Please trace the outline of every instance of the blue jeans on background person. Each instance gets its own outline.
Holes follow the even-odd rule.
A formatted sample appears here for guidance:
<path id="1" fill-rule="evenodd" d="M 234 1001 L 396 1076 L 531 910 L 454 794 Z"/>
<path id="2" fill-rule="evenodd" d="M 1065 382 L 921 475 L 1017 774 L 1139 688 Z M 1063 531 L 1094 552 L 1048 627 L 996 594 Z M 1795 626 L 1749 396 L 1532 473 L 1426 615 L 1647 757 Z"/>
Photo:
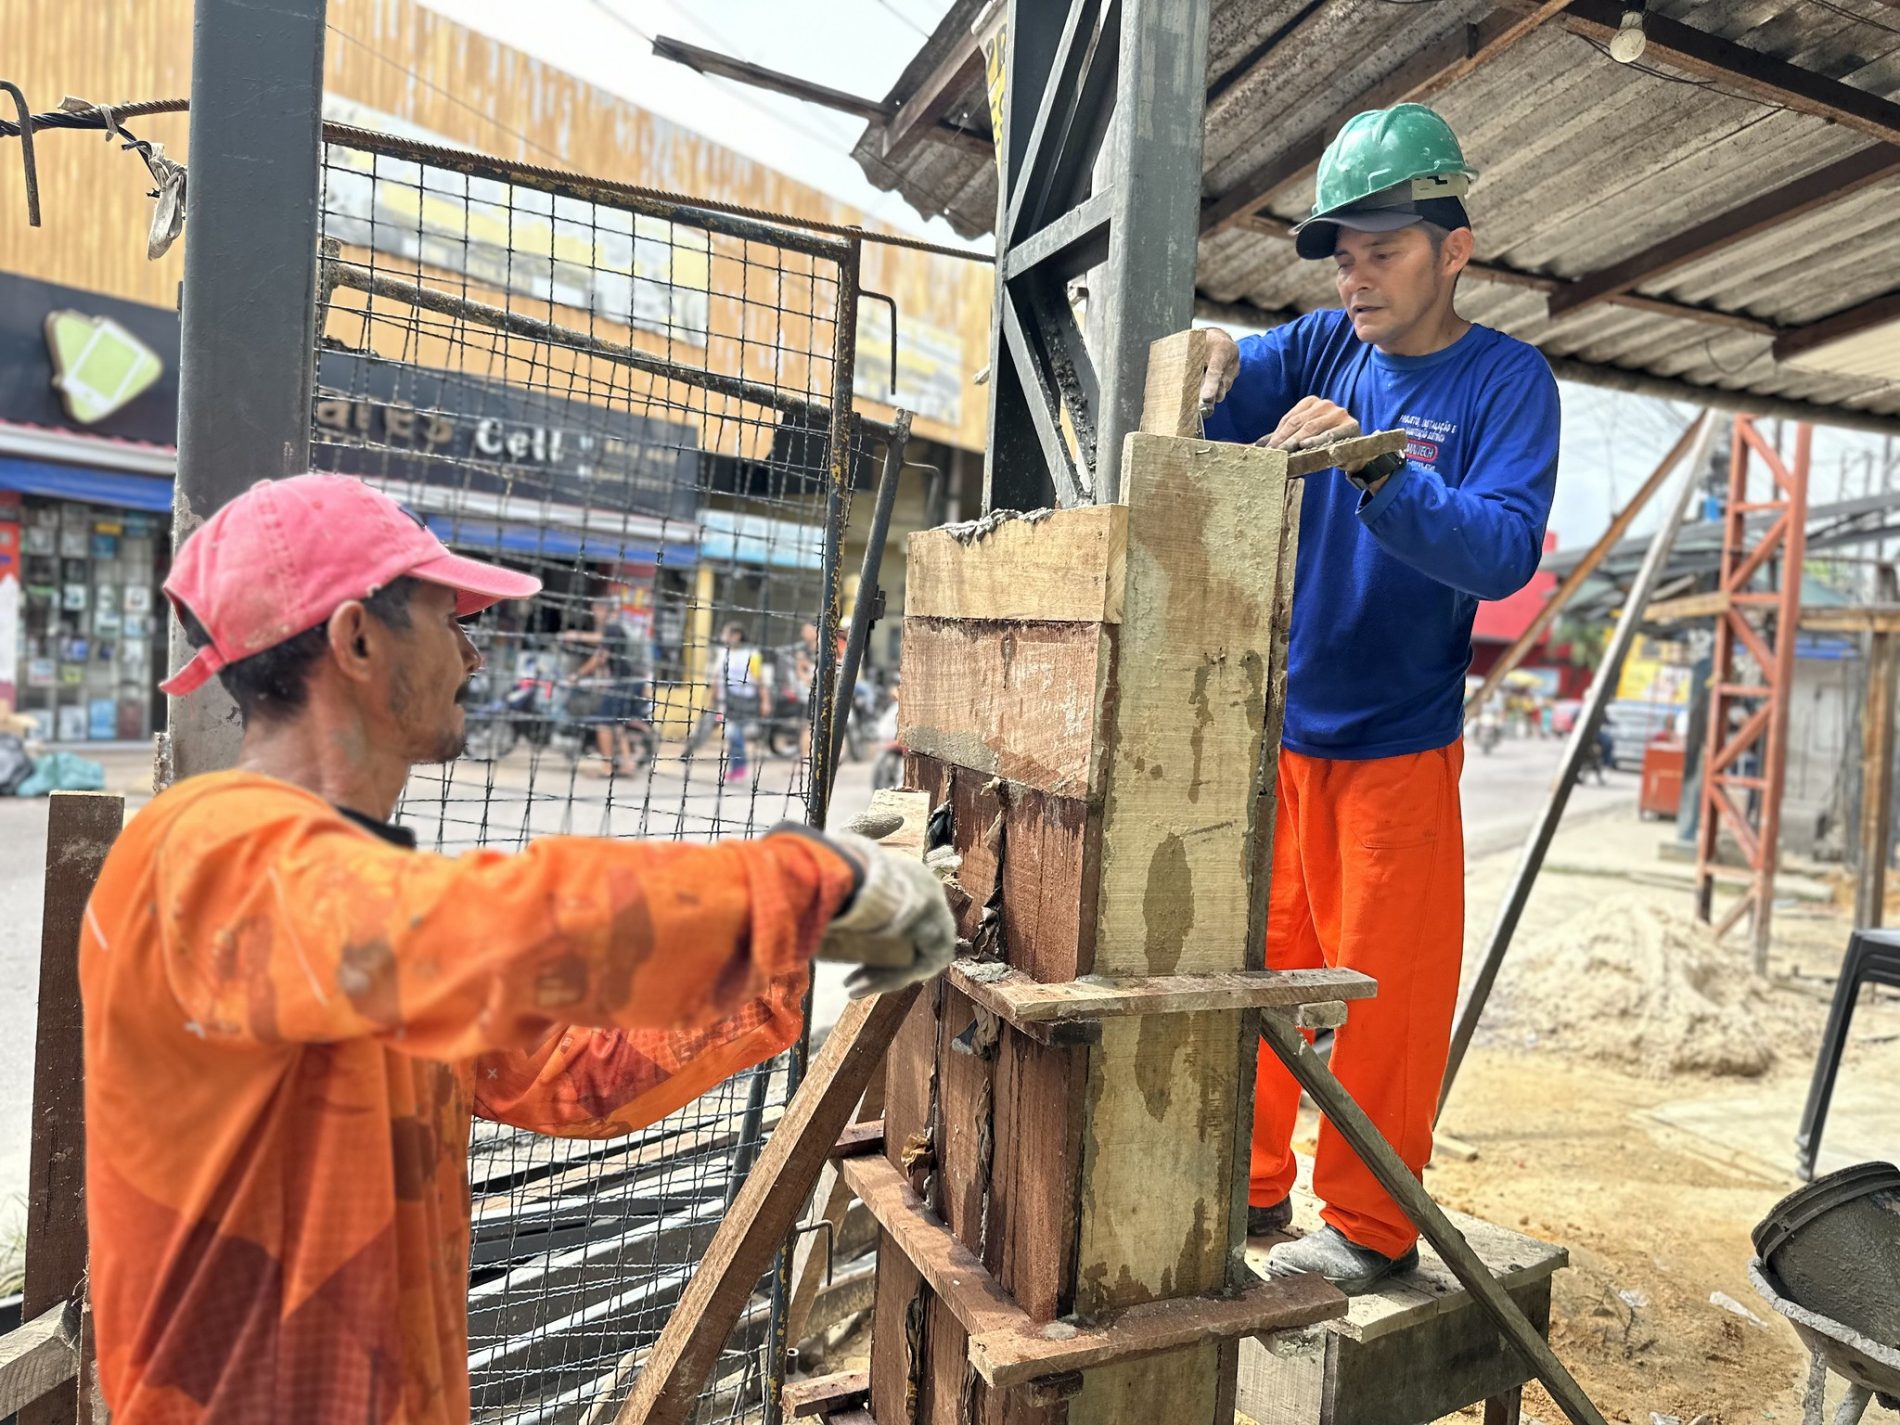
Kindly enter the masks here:
<path id="1" fill-rule="evenodd" d="M 742 711 L 733 707 L 729 701 L 725 717 L 725 741 L 728 763 L 725 776 L 728 781 L 742 780 L 748 771 L 748 756 L 745 735 L 745 716 Z"/>

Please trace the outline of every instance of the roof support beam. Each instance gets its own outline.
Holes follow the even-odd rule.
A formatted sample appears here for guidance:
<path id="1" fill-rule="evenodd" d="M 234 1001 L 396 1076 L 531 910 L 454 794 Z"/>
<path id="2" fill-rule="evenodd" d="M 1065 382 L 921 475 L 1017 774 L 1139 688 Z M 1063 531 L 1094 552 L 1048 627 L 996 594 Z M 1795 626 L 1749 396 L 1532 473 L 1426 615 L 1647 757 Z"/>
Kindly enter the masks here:
<path id="1" fill-rule="evenodd" d="M 1900 143 L 1900 105 L 1856 86 L 1830 79 L 1768 54 L 1688 26 L 1651 10 L 1646 14 L 1644 63 L 1658 62 L 1698 78 L 1719 82 L 1752 98 L 1846 125 L 1885 143 Z M 1617 30 L 1623 10 L 1620 0 L 1572 0 L 1562 22 L 1572 32 L 1606 43 Z"/>
<path id="2" fill-rule="evenodd" d="M 1702 258 L 1794 220 L 1900 172 L 1900 147 L 1879 143 L 1804 176 L 1715 217 L 1671 236 L 1621 261 L 1579 277 L 1555 290 L 1549 298 L 1549 313 L 1554 317 L 1628 291 L 1640 283 L 1652 281 Z"/>
<path id="3" fill-rule="evenodd" d="M 653 40 L 653 53 L 705 75 L 716 76 L 864 118 L 869 121 L 895 124 L 902 111 L 891 105 L 835 89 L 664 35 Z M 983 136 L 939 120 L 933 120 L 932 136 L 988 155 L 992 145 Z"/>
<path id="4" fill-rule="evenodd" d="M 1504 52 L 1563 9 L 1568 0 L 1543 0 L 1528 9 L 1505 7 L 1431 45 L 1354 98 L 1318 127 L 1299 136 L 1261 167 L 1202 208 L 1201 235 L 1222 230 L 1254 213 L 1278 192 L 1312 174 L 1329 139 L 1354 113 L 1404 102 L 1422 102 Z"/>
<path id="5" fill-rule="evenodd" d="M 984 73 L 984 61 L 980 46 L 975 36 L 971 35 L 958 42 L 911 96 L 904 100 L 888 123 L 883 138 L 882 155 L 888 162 L 926 133 L 938 134 L 945 127 L 947 114 L 960 95 Z"/>
<path id="6" fill-rule="evenodd" d="M 1784 331 L 1775 340 L 1773 353 L 1776 360 L 1782 361 L 1872 328 L 1890 323 L 1900 323 L 1900 290 L 1896 290 L 1810 323 Z"/>

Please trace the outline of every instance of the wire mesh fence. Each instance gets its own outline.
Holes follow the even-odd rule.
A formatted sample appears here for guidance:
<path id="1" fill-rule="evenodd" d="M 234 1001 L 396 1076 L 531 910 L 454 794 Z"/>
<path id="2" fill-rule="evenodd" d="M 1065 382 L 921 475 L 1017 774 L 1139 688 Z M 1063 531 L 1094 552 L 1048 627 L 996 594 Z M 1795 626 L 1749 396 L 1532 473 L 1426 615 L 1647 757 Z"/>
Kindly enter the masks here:
<path id="1" fill-rule="evenodd" d="M 486 664 L 466 695 L 469 748 L 460 759 L 413 775 L 399 814 L 424 845 L 451 852 L 559 833 L 694 840 L 761 833 L 782 819 L 822 821 L 837 644 L 836 609 L 854 438 L 849 414 L 857 277 L 856 245 L 642 198 L 625 190 L 397 138 L 326 129 L 313 463 L 371 481 L 402 501 L 450 546 L 538 574 L 544 593 L 485 613 L 471 629 Z M 479 1123 L 472 1149 L 471 1380 L 476 1420 L 532 1423 L 610 1418 L 797 1079 L 803 1047 L 726 1082 L 640 1134 L 608 1141 L 561 1140 Z M 777 1272 L 754 1299 L 699 1409 L 699 1422 L 771 1418 L 782 1361 Z"/>

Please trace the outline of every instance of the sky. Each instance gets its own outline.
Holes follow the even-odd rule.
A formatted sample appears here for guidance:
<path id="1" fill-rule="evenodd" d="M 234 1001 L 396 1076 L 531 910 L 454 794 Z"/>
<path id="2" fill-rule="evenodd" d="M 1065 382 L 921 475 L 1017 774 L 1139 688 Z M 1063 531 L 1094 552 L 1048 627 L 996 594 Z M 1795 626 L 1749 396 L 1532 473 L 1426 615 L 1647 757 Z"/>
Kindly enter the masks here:
<path id="1" fill-rule="evenodd" d="M 926 220 L 899 197 L 872 187 L 849 154 L 864 125 L 860 119 L 731 81 L 704 76 L 650 53 L 656 34 L 682 39 L 851 93 L 881 100 L 949 4 L 942 0 L 599 0 L 422 0 L 432 8 L 841 200 L 894 227 L 950 244 L 987 249 L 988 239 L 965 243 L 940 219 Z M 1562 549 L 1588 545 L 1637 489 L 1694 413 L 1687 406 L 1563 382 L 1563 430 L 1558 487 L 1550 521 Z M 1864 494 L 1867 454 L 1882 452 L 1878 438 L 1818 429 L 1811 478 L 1811 504 Z M 1645 533 L 1659 517 L 1668 500 L 1656 500 L 1632 529 Z"/>

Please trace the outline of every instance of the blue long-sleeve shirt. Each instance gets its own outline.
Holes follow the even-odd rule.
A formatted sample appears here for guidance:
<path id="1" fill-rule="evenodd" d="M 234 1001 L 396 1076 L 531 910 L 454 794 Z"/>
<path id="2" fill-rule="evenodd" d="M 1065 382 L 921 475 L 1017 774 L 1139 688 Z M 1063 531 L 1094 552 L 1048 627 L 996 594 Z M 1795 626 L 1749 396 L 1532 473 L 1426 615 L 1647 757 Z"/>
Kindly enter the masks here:
<path id="1" fill-rule="evenodd" d="M 1296 569 L 1283 745 L 1304 755 L 1339 759 L 1373 759 L 1445 747 L 1462 735 L 1464 681 L 1477 602 L 1503 598 L 1525 586 L 1537 568 L 1555 482 L 1559 435 L 1559 395 L 1544 357 L 1526 343 L 1477 324 L 1446 349 L 1421 357 L 1391 356 L 1359 341 L 1345 312 L 1317 311 L 1265 334 L 1241 339 L 1239 377 L 1206 424 L 1208 438 L 1250 442 L 1270 433 L 1293 404 L 1312 394 L 1351 412 L 1364 432 L 1401 427 L 1410 437 L 1407 462 L 1368 498 L 1336 470 L 1307 478 Z"/>

